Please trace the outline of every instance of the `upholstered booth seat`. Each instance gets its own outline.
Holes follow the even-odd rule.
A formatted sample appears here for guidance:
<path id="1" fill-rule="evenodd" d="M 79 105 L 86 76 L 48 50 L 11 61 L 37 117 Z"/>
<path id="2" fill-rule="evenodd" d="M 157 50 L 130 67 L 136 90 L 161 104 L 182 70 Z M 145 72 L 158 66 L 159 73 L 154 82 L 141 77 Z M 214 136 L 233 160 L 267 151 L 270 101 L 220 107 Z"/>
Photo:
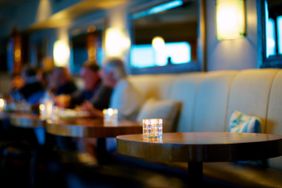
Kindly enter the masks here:
<path id="1" fill-rule="evenodd" d="M 235 110 L 249 115 L 258 117 L 261 121 L 261 129 L 262 133 L 269 133 L 278 135 L 282 135 L 282 69 L 249 69 L 251 70 L 233 71 L 219 71 L 204 73 L 190 73 L 171 75 L 151 75 L 131 76 L 130 79 L 133 85 L 139 92 L 145 100 L 154 99 L 159 101 L 166 100 L 173 100 L 181 103 L 181 108 L 178 120 L 173 131 L 180 132 L 190 132 L 195 131 L 199 132 L 210 131 L 220 132 L 229 131 L 229 123 L 231 115 Z M 213 163 L 205 164 L 204 172 L 206 176 L 211 176 L 220 179 L 227 179 L 231 182 L 244 185 L 267 187 L 282 187 L 282 157 L 276 157 L 278 158 L 268 159 L 269 168 L 241 166 L 230 163 Z"/>
<path id="2" fill-rule="evenodd" d="M 272 168 L 263 168 L 252 166 L 235 164 L 231 163 L 209 163 L 204 165 L 204 174 L 208 177 L 209 177 L 223 181 L 227 182 L 235 187 L 282 187 L 281 170 L 276 169 Z"/>
<path id="3" fill-rule="evenodd" d="M 204 171 L 205 179 L 212 179 L 216 182 L 218 182 L 218 185 L 224 185 L 221 187 L 277 187 L 281 187 L 282 183 L 281 174 L 281 170 L 273 168 L 263 168 L 250 165 L 243 165 L 237 164 L 230 162 L 217 162 L 213 163 L 204 163 L 203 167 Z M 187 163 L 175 163 L 171 164 L 166 164 L 172 168 L 181 168 L 184 172 L 187 168 Z"/>

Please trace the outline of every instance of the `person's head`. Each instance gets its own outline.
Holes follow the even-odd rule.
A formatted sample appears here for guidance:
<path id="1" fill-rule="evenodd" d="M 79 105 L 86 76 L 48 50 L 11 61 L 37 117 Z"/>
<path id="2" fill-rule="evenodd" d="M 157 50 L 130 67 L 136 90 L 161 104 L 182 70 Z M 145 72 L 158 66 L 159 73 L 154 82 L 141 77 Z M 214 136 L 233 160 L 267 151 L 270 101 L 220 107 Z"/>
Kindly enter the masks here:
<path id="1" fill-rule="evenodd" d="M 24 85 L 24 80 L 21 74 L 15 73 L 11 75 L 11 89 L 15 89 L 16 90 L 22 88 Z"/>
<path id="2" fill-rule="evenodd" d="M 31 83 L 37 81 L 38 81 L 37 76 L 37 69 L 31 66 L 26 66 L 22 71 L 21 75 L 23 79 L 25 84 Z"/>
<path id="3" fill-rule="evenodd" d="M 43 86 L 48 86 L 49 76 L 50 72 L 46 72 L 42 69 L 39 69 L 37 73 L 37 77 L 39 81 L 40 81 Z"/>
<path id="4" fill-rule="evenodd" d="M 43 72 L 51 72 L 54 67 L 54 63 L 51 57 L 47 56 L 42 59 L 42 66 L 41 64 L 42 68 L 41 66 Z"/>
<path id="5" fill-rule="evenodd" d="M 86 90 L 94 90 L 97 85 L 100 79 L 99 72 L 99 66 L 95 63 L 97 62 L 87 61 L 89 62 L 85 62 L 85 63 L 81 70 L 80 75 L 83 80 L 84 84 L 85 91 Z"/>
<path id="6" fill-rule="evenodd" d="M 113 87 L 117 84 L 118 81 L 126 77 L 127 75 L 124 66 L 124 62 L 121 60 L 117 58 L 113 58 L 108 60 L 103 64 L 102 72 L 101 70 L 101 76 L 104 84 L 108 86 Z"/>
<path id="7" fill-rule="evenodd" d="M 55 67 L 52 71 L 52 72 L 49 78 L 49 82 L 48 83 L 50 88 L 52 89 L 57 88 L 63 85 L 69 81 L 71 80 L 71 76 L 67 68 L 65 67 Z"/>

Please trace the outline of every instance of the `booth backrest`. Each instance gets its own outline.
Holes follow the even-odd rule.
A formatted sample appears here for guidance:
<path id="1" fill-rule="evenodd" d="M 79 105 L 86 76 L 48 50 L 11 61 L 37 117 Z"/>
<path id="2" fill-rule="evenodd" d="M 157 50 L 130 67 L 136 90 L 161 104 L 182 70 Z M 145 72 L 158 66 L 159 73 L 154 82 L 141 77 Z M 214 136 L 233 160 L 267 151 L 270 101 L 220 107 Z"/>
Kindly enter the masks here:
<path id="1" fill-rule="evenodd" d="M 251 70 L 233 71 L 217 71 L 205 73 L 191 73 L 172 75 L 151 75 L 131 76 L 130 80 L 137 89 L 146 99 L 153 98 L 161 100 L 169 99 L 181 102 L 182 106 L 176 131 L 184 132 L 187 131 L 228 131 L 230 115 L 236 110 L 240 111 L 247 114 L 257 116 L 262 119 L 262 131 L 268 133 L 282 135 L 282 69 L 249 69 Z M 270 165 L 281 168 L 282 170 L 282 157 L 270 160 Z"/>
<path id="2" fill-rule="evenodd" d="M 217 71 L 219 72 L 199 73 L 191 73 L 175 75 L 146 75 L 130 77 L 130 80 L 145 99 L 154 98 L 160 100 L 173 100 L 181 102 L 181 111 L 176 131 L 226 131 L 226 114 L 228 103 L 228 99 L 232 80 L 233 80 L 237 73 L 237 71 Z"/>
<path id="3" fill-rule="evenodd" d="M 266 122 L 267 114 L 269 103 L 269 98 L 272 88 L 272 84 L 276 74 L 278 73 L 278 70 L 271 70 L 266 69 L 262 70 L 248 70 L 239 72 L 234 79 L 232 83 L 229 100 L 229 104 L 227 112 L 227 120 L 235 109 L 245 113 L 250 115 L 254 115 L 260 117 L 262 121 L 262 131 L 265 132 L 266 130 Z"/>
<path id="4" fill-rule="evenodd" d="M 280 70 L 275 76 L 272 83 L 272 88 L 269 94 L 268 107 L 266 122 L 266 130 L 265 128 L 266 133 L 268 133 L 282 135 L 282 71 Z M 269 160 L 271 166 L 281 169 L 282 169 L 282 157 L 279 157 Z"/>
<path id="5" fill-rule="evenodd" d="M 194 112 L 199 83 L 204 79 L 205 75 L 204 73 L 199 73 L 197 74 L 192 74 L 182 75 L 175 79 L 174 83 L 171 88 L 171 92 L 169 98 L 167 99 L 174 100 L 182 102 L 181 103 L 181 111 L 178 122 L 177 131 L 183 132 L 188 131 L 193 131 Z"/>
<path id="6" fill-rule="evenodd" d="M 206 74 L 206 76 L 198 86 L 198 91 L 196 97 L 195 106 L 193 116 L 194 116 L 194 120 L 192 124 L 193 128 L 193 131 L 227 131 L 226 124 L 226 113 L 228 105 L 228 101 L 231 83 L 235 76 L 237 72 L 225 71 L 223 72 L 211 72 Z"/>

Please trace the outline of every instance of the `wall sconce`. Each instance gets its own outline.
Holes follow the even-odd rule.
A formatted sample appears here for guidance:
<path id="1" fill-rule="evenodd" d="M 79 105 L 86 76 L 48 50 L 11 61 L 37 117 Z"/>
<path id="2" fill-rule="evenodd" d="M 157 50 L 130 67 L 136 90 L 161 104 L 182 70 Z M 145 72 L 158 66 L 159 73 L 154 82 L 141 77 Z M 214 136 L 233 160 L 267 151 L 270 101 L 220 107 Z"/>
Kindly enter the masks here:
<path id="1" fill-rule="evenodd" d="M 106 51 L 106 55 L 109 57 L 120 57 L 120 59 L 129 48 L 130 46 L 130 41 L 128 37 L 126 36 L 125 32 L 122 31 L 122 29 L 116 28 L 109 28 L 106 30 L 105 47 Z"/>
<path id="2" fill-rule="evenodd" d="M 165 46 L 165 42 L 163 38 L 159 36 L 157 36 L 153 38 L 152 41 L 152 45 L 155 50 L 164 50 Z"/>
<path id="3" fill-rule="evenodd" d="M 216 9 L 217 32 L 217 36 L 218 40 L 230 39 L 234 39 L 239 38 L 245 35 L 246 26 L 245 23 L 245 1 L 243 0 L 217 0 Z"/>
<path id="4" fill-rule="evenodd" d="M 68 43 L 62 40 L 59 40 L 54 43 L 53 54 L 54 58 L 54 62 L 56 66 L 67 66 L 69 62 L 70 54 L 70 49 Z"/>
<path id="5" fill-rule="evenodd" d="M 152 46 L 154 50 L 155 62 L 156 65 L 162 66 L 166 64 L 167 62 L 166 46 L 165 41 L 162 37 L 158 36 L 157 36 L 152 39 Z"/>

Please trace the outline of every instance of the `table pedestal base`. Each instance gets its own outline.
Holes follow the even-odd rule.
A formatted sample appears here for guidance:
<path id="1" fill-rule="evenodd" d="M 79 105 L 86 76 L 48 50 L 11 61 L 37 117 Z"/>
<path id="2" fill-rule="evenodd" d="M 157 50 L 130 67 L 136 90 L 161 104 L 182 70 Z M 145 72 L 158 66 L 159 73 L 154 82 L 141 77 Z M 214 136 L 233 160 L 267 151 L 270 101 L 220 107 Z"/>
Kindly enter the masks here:
<path id="1" fill-rule="evenodd" d="M 200 184 L 202 182 L 203 178 L 203 163 L 201 162 L 189 162 L 188 165 L 188 179 L 189 177 L 188 181 L 192 183 L 190 184 Z"/>

